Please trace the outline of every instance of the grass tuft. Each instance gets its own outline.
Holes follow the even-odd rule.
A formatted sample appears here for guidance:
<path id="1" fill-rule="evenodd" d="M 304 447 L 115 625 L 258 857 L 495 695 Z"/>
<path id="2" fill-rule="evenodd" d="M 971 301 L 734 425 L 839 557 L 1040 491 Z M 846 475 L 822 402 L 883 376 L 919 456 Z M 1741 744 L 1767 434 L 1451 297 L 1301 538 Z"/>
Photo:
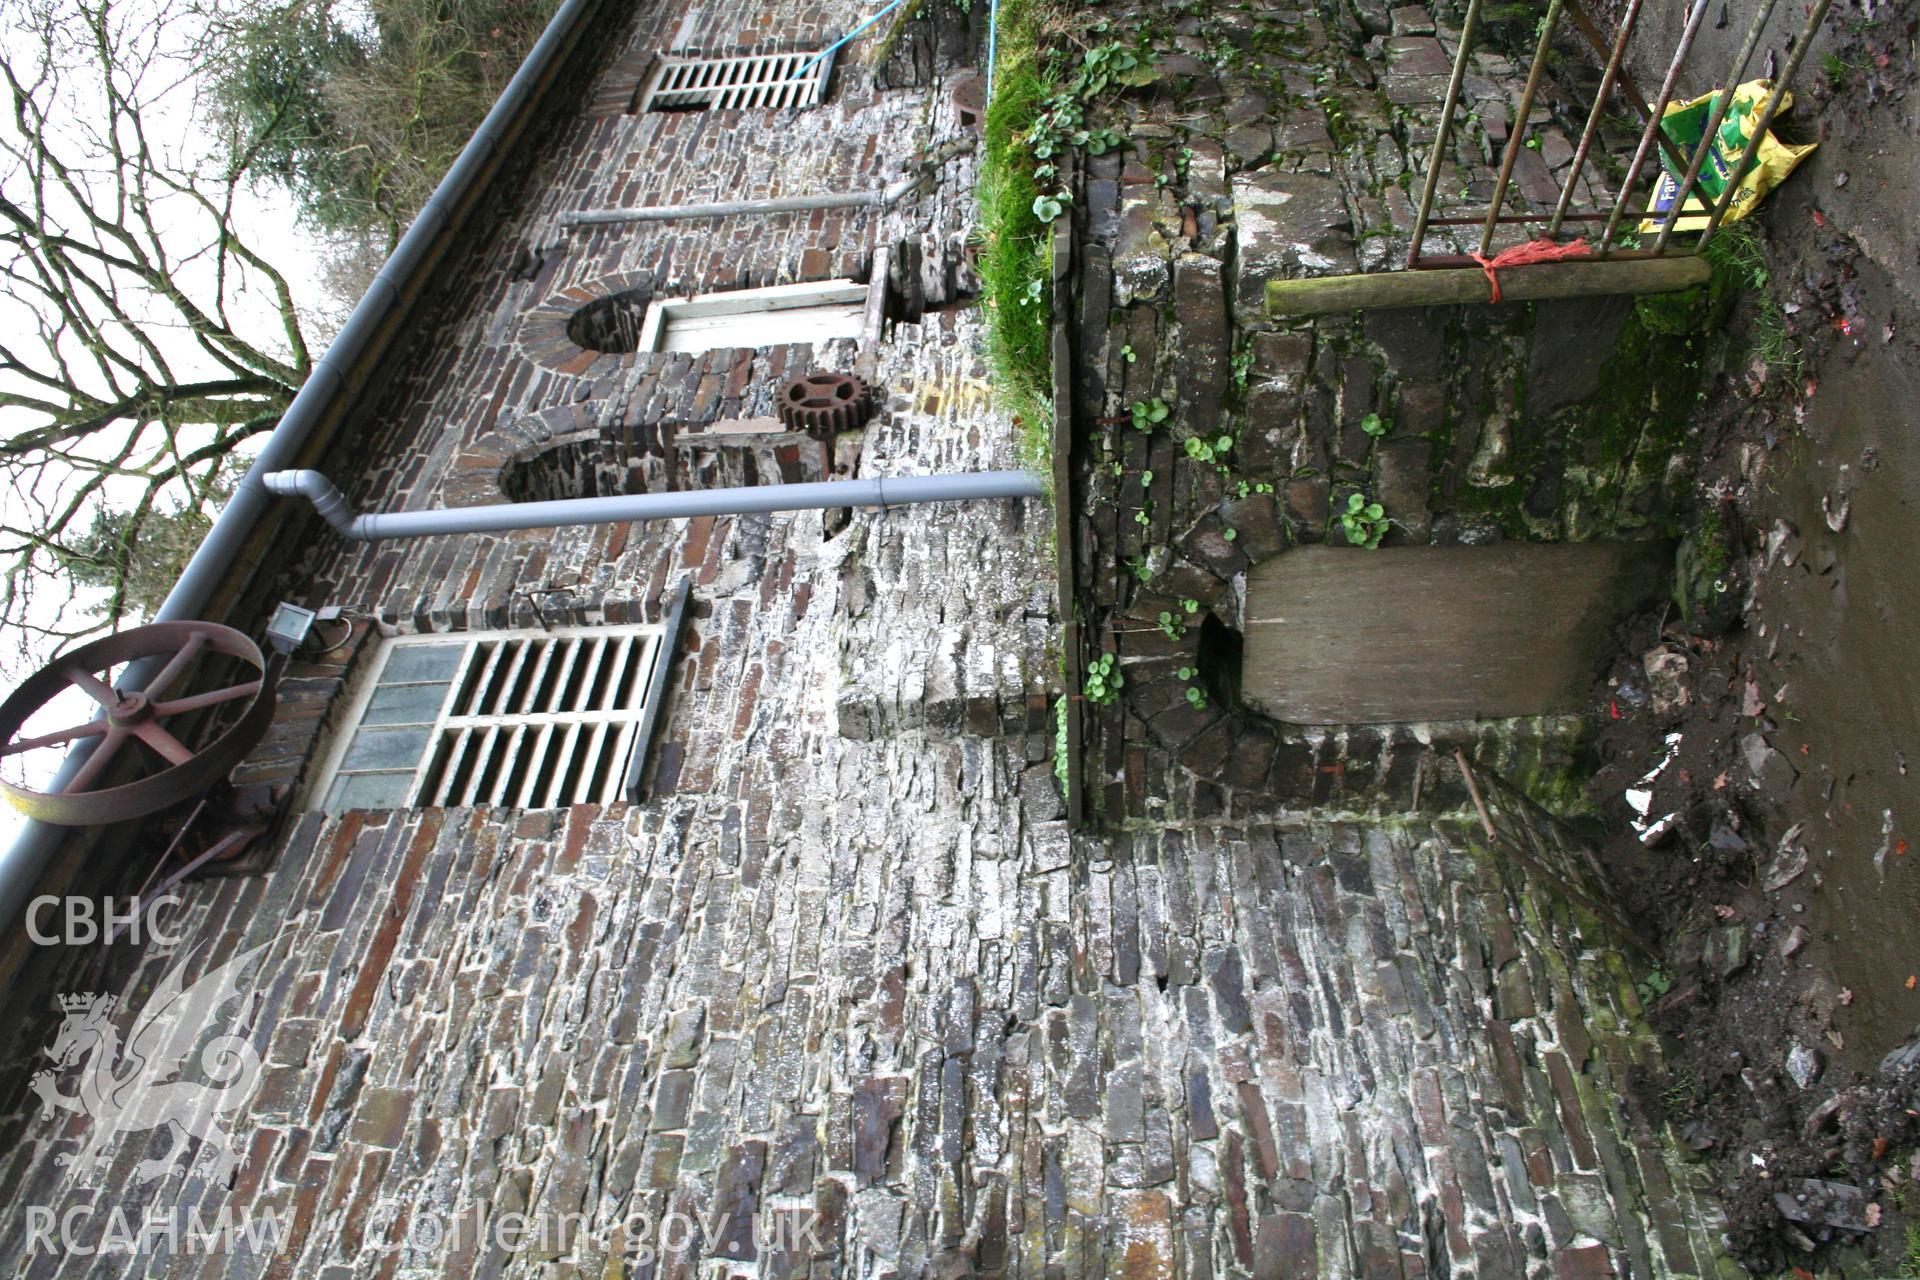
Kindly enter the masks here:
<path id="1" fill-rule="evenodd" d="M 1009 0 L 1002 4 L 993 97 L 986 107 L 983 156 L 979 179 L 978 267 L 988 322 L 988 357 L 1000 402 L 1014 420 L 1022 463 L 1049 478 L 1052 472 L 1051 243 L 1049 228 L 1032 209 L 1039 191 L 1034 175 L 1035 161 L 1025 148 L 1043 101 L 1053 90 L 1044 71 L 1039 17 L 1031 0 Z"/>
<path id="2" fill-rule="evenodd" d="M 1759 232 L 1745 220 L 1721 225 L 1702 251 L 1714 273 L 1709 287 L 1715 300 L 1727 289 L 1750 293 L 1753 306 L 1749 333 L 1752 350 L 1768 371 L 1793 380 L 1800 375 L 1805 364 L 1799 347 L 1788 330 L 1785 313 L 1770 289 L 1771 273 Z"/>

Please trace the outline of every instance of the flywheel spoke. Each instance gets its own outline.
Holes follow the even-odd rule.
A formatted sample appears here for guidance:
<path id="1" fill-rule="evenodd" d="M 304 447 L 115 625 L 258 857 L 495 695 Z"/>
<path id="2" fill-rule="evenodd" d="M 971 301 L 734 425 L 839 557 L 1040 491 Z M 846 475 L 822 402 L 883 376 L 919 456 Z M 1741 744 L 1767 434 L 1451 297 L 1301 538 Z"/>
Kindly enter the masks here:
<path id="1" fill-rule="evenodd" d="M 84 691 L 104 708 L 111 710 L 119 706 L 120 698 L 110 686 L 92 673 L 76 667 L 67 667 L 64 673 L 70 683 Z"/>
<path id="2" fill-rule="evenodd" d="M 129 736 L 126 729 L 119 727 L 110 727 L 100 744 L 65 788 L 65 793 L 76 793 L 86 790 L 114 758 Z"/>
<path id="3" fill-rule="evenodd" d="M 171 684 L 205 645 L 207 634 L 202 631 L 194 631 L 185 643 L 169 660 L 164 668 L 146 687 L 145 691 L 149 698 L 159 700 Z"/>
<path id="4" fill-rule="evenodd" d="M 131 726 L 132 732 L 171 763 L 177 765 L 186 763 L 193 758 L 193 753 L 188 749 L 172 734 L 155 722 L 149 721 Z"/>
<path id="5" fill-rule="evenodd" d="M 99 735 L 107 731 L 108 723 L 102 719 L 91 721 L 55 732 L 17 741 L 0 750 L 0 756 L 10 755 L 71 741 L 80 738 Z"/>
<path id="6" fill-rule="evenodd" d="M 152 704 L 155 717 L 168 717 L 242 698 L 248 698 L 257 694 L 261 687 L 261 682 L 253 681 L 248 683 L 231 686 L 170 701 Z"/>

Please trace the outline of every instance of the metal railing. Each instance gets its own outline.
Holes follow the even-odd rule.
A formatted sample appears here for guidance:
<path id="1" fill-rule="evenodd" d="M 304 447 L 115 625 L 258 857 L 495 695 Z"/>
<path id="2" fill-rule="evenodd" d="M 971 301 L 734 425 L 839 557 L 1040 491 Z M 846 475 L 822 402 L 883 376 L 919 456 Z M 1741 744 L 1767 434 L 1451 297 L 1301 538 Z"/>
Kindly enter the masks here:
<path id="1" fill-rule="evenodd" d="M 1757 0 L 1751 22 L 1727 76 L 1715 87 L 1713 103 L 1699 142 L 1687 155 L 1660 127 L 1707 9 L 1714 0 L 1693 0 L 1657 97 L 1650 102 L 1624 68 L 1625 56 L 1641 12 L 1643 0 L 1628 0 L 1616 34 L 1608 41 L 1578 0 L 1549 0 L 1527 77 L 1509 131 L 1490 203 L 1483 215 L 1436 217 L 1432 213 L 1440 176 L 1448 158 L 1462 91 L 1480 27 L 1482 0 L 1469 0 L 1419 201 L 1406 263 L 1407 269 L 1486 267 L 1501 225 L 1543 225 L 1540 239 L 1560 242 L 1568 223 L 1605 223 L 1592 257 L 1620 260 L 1699 252 L 1719 229 L 1832 2 L 1815 0 L 1804 26 L 1755 121 L 1738 162 L 1729 170 L 1718 198 L 1711 198 L 1701 177 L 1718 133 L 1778 0 Z M 1510 214 L 1504 211 L 1516 163 L 1528 140 L 1529 120 L 1562 16 L 1568 18 L 1605 67 L 1552 213 Z M 1609 99 L 1617 88 L 1644 121 L 1638 145 L 1609 208 L 1599 211 L 1570 212 L 1580 180 L 1589 163 Z M 1648 218 L 1652 207 L 1630 213 L 1633 194 L 1655 145 L 1663 148 L 1680 178 L 1651 248 L 1617 248 L 1623 220 Z M 1480 225 L 1479 251 L 1465 254 L 1427 254 L 1422 251 L 1428 231 L 1435 227 Z M 1684 249 L 1671 243 L 1688 201 L 1697 195 L 1710 212 L 1698 239 Z"/>

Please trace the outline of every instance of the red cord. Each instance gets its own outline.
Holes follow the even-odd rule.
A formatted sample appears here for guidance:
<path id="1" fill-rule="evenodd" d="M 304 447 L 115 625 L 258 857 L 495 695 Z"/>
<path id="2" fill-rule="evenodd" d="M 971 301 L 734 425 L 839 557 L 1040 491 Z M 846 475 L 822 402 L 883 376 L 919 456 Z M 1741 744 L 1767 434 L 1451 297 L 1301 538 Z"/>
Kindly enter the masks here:
<path id="1" fill-rule="evenodd" d="M 1564 244 L 1546 238 L 1542 238 L 1508 248 L 1489 259 L 1476 252 L 1469 255 L 1479 264 L 1486 275 L 1491 287 L 1490 305 L 1503 301 L 1497 271 L 1501 268 L 1591 256 L 1592 248 L 1585 236 Z"/>

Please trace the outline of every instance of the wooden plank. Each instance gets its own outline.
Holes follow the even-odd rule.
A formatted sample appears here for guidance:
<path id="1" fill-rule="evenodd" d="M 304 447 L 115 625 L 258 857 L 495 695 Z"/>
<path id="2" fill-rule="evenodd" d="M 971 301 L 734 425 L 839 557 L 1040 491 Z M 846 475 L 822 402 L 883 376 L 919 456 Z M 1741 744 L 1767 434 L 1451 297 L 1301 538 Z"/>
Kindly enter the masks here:
<path id="1" fill-rule="evenodd" d="M 1299 317 L 1384 308 L 1491 302 L 1491 286 L 1482 269 L 1470 268 L 1384 271 L 1364 274 L 1267 281 L 1266 310 L 1270 317 Z M 1687 254 L 1656 258 L 1617 259 L 1543 263 L 1507 268 L 1500 273 L 1503 302 L 1610 295 L 1674 292 L 1705 283 L 1711 271 L 1704 258 Z"/>
<path id="2" fill-rule="evenodd" d="M 1611 646 L 1612 628 L 1623 615 L 1658 596 L 1666 581 L 1670 556 L 1666 543 L 1503 544 L 1482 547 L 1298 548 L 1259 565 L 1248 573 L 1242 694 L 1247 704 L 1282 721 L 1299 724 L 1351 724 L 1509 717 L 1572 711 L 1582 706 Z"/>
<path id="3" fill-rule="evenodd" d="M 647 690 L 645 710 L 635 734 L 625 778 L 624 795 L 630 803 L 643 803 L 648 797 L 646 770 L 655 735 L 661 720 L 673 663 L 686 621 L 691 587 L 691 576 L 683 576 L 672 590 L 672 595 L 666 606 Z"/>
<path id="4" fill-rule="evenodd" d="M 856 357 L 854 374 L 871 384 L 877 381 L 877 363 L 880 344 L 884 333 L 889 285 L 891 250 L 890 245 L 880 244 L 873 249 L 868 277 L 859 353 Z"/>

